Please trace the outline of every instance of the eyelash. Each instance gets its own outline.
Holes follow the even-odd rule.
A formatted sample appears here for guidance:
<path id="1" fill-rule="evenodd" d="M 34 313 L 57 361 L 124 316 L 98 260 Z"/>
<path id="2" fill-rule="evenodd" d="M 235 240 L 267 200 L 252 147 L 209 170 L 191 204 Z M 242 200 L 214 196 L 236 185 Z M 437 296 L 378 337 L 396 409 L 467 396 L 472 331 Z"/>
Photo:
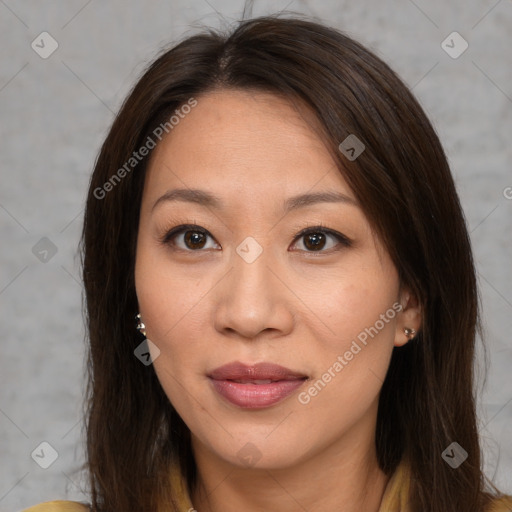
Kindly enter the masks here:
<path id="1" fill-rule="evenodd" d="M 342 247 L 348 248 L 352 246 L 352 242 L 349 238 L 342 234 L 326 227 L 320 224 L 320 225 L 309 226 L 301 230 L 296 236 L 292 245 L 294 245 L 302 238 L 310 234 L 315 234 L 320 233 L 334 237 Z M 213 236 L 205 229 L 195 224 L 182 224 L 171 229 L 164 234 L 159 240 L 162 245 L 169 246 L 173 238 L 188 231 L 192 231 L 200 233 L 210 237 L 215 240 Z M 326 250 L 321 249 L 317 251 L 298 250 L 300 252 L 304 252 L 315 255 L 315 254 L 330 253 L 340 249 L 335 246 Z M 184 249 L 177 247 L 173 247 L 173 249 L 188 252 L 201 252 L 205 249 Z"/>

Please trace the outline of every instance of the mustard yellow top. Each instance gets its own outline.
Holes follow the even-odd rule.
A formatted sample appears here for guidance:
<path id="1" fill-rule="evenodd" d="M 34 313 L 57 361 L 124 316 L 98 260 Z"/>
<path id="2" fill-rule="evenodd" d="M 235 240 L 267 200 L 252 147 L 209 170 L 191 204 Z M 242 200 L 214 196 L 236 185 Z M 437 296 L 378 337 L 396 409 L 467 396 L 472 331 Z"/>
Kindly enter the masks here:
<path id="1" fill-rule="evenodd" d="M 407 464 L 402 462 L 398 467 L 390 479 L 385 489 L 379 512 L 410 512 L 408 505 L 408 501 L 410 477 L 409 470 Z M 57 500 L 48 502 L 33 506 L 22 511 L 23 512 L 89 512 L 89 506 L 77 502 Z M 178 498 L 179 510 L 187 511 L 193 508 L 185 483 L 179 472 L 175 470 L 171 472 L 172 487 L 176 490 Z M 495 500 L 487 512 L 512 512 L 512 497 L 508 496 L 503 497 Z"/>

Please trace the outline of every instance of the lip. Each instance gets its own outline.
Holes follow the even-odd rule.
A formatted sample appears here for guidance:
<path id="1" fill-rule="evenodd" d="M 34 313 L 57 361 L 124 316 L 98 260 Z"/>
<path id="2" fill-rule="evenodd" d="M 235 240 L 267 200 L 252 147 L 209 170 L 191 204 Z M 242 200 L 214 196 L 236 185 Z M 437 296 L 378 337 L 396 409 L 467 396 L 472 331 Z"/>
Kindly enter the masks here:
<path id="1" fill-rule="evenodd" d="M 249 365 L 239 362 L 232 362 L 217 368 L 208 375 L 216 392 L 233 404 L 241 408 L 254 409 L 269 407 L 285 399 L 303 384 L 308 377 L 303 374 L 273 363 L 263 362 Z"/>

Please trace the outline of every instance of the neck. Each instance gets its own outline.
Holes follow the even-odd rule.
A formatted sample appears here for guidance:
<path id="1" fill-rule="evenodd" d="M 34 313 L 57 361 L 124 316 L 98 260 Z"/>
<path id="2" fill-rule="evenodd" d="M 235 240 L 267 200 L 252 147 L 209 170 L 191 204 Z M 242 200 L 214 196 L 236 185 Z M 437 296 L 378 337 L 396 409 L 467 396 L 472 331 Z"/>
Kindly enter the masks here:
<path id="1" fill-rule="evenodd" d="M 195 439 L 193 443 L 198 473 L 198 483 L 191 496 L 196 512 L 227 512 L 275 510 L 282 512 L 295 512 L 300 509 L 310 512 L 378 512 L 388 479 L 378 466 L 373 438 L 367 443 L 361 444 L 360 432 L 340 443 L 339 441 L 328 446 L 314 457 L 284 468 L 246 468 L 234 465 L 199 447 L 199 442 Z M 368 446 L 366 450 L 357 450 L 356 446 Z"/>

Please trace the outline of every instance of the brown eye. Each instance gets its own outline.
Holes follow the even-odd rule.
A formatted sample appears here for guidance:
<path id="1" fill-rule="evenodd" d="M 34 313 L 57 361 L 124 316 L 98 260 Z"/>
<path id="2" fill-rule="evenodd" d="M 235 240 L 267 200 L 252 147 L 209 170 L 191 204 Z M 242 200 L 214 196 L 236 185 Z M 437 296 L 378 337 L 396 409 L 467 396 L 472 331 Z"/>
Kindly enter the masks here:
<path id="1" fill-rule="evenodd" d="M 304 236 L 304 244 L 307 249 L 313 251 L 320 250 L 325 246 L 326 238 L 325 233 L 311 233 Z"/>
<path id="2" fill-rule="evenodd" d="M 342 248 L 339 246 L 346 247 L 351 247 L 352 241 L 342 234 L 335 231 L 318 226 L 318 227 L 307 228 L 298 234 L 293 248 L 306 252 L 311 252 L 326 253 Z"/>
<path id="3" fill-rule="evenodd" d="M 162 244 L 186 251 L 199 251 L 203 249 L 217 249 L 221 247 L 215 241 L 212 236 L 205 230 L 199 226 L 191 225 L 182 225 L 174 228 L 164 235 L 161 241 Z"/>
<path id="4" fill-rule="evenodd" d="M 193 249 L 199 249 L 205 246 L 206 241 L 206 237 L 205 233 L 200 232 L 196 231 L 186 231 L 184 235 L 184 241 L 188 248 Z"/>

